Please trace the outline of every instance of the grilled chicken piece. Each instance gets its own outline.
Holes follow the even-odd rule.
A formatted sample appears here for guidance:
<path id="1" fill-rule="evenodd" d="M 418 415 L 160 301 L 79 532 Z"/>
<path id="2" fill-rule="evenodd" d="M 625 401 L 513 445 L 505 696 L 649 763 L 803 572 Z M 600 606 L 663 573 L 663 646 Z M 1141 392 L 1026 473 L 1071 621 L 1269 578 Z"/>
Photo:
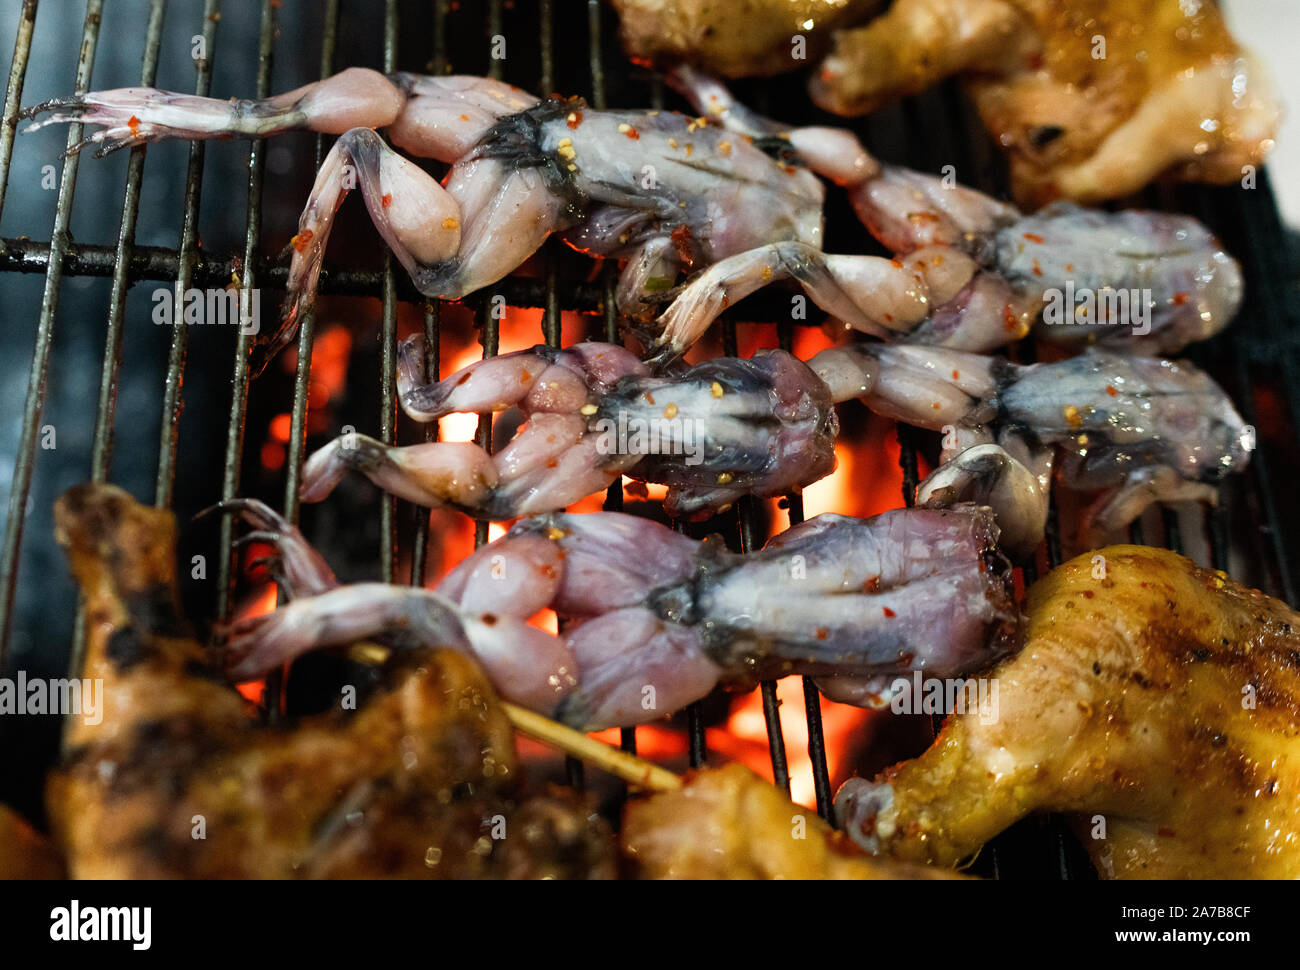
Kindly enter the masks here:
<path id="1" fill-rule="evenodd" d="M 853 778 L 837 794 L 837 809 L 849 833 L 866 848 L 906 860 L 950 866 L 1032 811 L 1070 812 L 1100 874 L 1115 878 L 1295 878 L 1300 868 L 1300 615 L 1281 603 L 1166 550 L 1115 545 L 1067 562 L 1030 589 L 1027 642 L 1022 652 L 993 669 L 1001 697 L 995 719 L 966 714 L 951 718 L 929 752 L 884 773 L 874 782 Z"/>
<path id="2" fill-rule="evenodd" d="M 20 879 L 58 879 L 64 876 L 63 863 L 56 849 L 48 839 L 37 832 L 18 814 L 6 806 L 0 805 L 0 881 Z"/>
<path id="3" fill-rule="evenodd" d="M 634 61 L 664 68 L 682 62 L 697 63 L 725 77 L 780 74 L 806 65 L 829 49 L 832 31 L 861 23 L 883 5 L 880 0 L 647 0 L 611 0 L 620 17 L 620 34 L 625 50 Z M 803 37 L 802 50 L 795 48 L 795 37 Z"/>
<path id="4" fill-rule="evenodd" d="M 332 712 L 291 728 L 261 726 L 241 697 L 210 668 L 179 614 L 174 583 L 174 519 L 169 512 L 140 506 L 117 487 L 88 485 L 72 489 L 56 503 L 57 535 L 85 595 L 89 636 L 84 677 L 104 679 L 105 717 L 95 726 L 74 718 L 68 725 L 68 754 L 47 785 L 47 804 L 56 840 L 66 853 L 70 875 L 83 878 L 230 877 L 581 877 L 614 875 L 614 854 L 608 828 L 571 795 L 520 798 L 511 727 L 473 661 L 449 651 L 418 651 L 385 671 L 389 682 L 354 713 Z"/>
<path id="5" fill-rule="evenodd" d="M 1059 198 L 1093 201 L 1129 195 L 1164 173 L 1186 180 L 1227 183 L 1242 178 L 1244 166 L 1258 164 L 1272 147 L 1280 111 L 1266 73 L 1229 33 L 1217 4 L 1204 0 L 897 0 L 888 12 L 865 27 L 837 34 L 834 49 L 812 81 L 813 98 L 824 108 L 843 114 L 863 114 L 954 74 L 963 74 L 988 131 L 1010 152 L 1016 197 L 1032 205 Z"/>
<path id="6" fill-rule="evenodd" d="M 700 772 L 691 775 L 680 790 L 657 794 L 629 805 L 624 815 L 623 847 L 645 877 L 665 879 L 807 879 L 874 880 L 961 878 L 942 869 L 876 859 L 863 853 L 842 833 L 836 831 L 815 814 L 792 803 L 783 793 L 738 763 Z"/>

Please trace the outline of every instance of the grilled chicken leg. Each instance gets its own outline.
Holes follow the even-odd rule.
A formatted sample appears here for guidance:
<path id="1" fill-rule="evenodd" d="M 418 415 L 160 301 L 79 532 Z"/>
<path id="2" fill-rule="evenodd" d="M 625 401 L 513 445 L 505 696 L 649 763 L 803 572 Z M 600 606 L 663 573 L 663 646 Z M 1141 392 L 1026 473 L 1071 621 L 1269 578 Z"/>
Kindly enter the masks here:
<path id="1" fill-rule="evenodd" d="M 881 0 L 672 0 L 610 0 L 620 16 L 620 34 L 625 50 L 634 61 L 666 68 L 683 61 L 700 64 L 725 77 L 780 74 L 802 67 L 824 54 L 836 30 L 861 23 L 883 6 Z"/>
<path id="2" fill-rule="evenodd" d="M 1030 589 L 1026 647 L 989 674 L 999 682 L 999 709 L 994 719 L 971 713 L 954 716 L 926 754 L 886 772 L 874 782 L 853 778 L 837 794 L 837 809 L 849 833 L 864 847 L 902 859 L 951 866 L 1021 817 L 1038 810 L 1070 813 L 1100 874 L 1116 878 L 1295 878 L 1300 872 L 1300 613 L 1170 552 L 1140 546 L 1114 546 L 1067 562 Z"/>
<path id="3" fill-rule="evenodd" d="M 174 582 L 174 523 L 170 512 L 143 507 L 112 486 L 79 486 L 56 503 L 57 534 L 85 595 L 89 638 L 84 677 L 104 679 L 102 723 L 73 718 L 68 723 L 68 754 L 48 784 L 47 802 L 55 838 L 66 854 L 70 875 L 81 878 L 238 877 L 560 877 L 613 875 L 612 841 L 603 820 L 592 819 L 581 801 L 560 795 L 520 799 L 510 724 L 472 660 L 448 651 L 418 651 L 387 671 L 390 683 L 352 712 L 334 711 L 294 727 L 262 727 L 233 689 L 211 668 L 177 612 Z"/>
<path id="4" fill-rule="evenodd" d="M 693 773 L 680 790 L 665 792 L 631 803 L 625 813 L 622 839 L 625 853 L 636 862 L 642 877 L 665 879 L 827 879 L 864 880 L 961 878 L 951 871 L 872 858 L 813 813 L 790 802 L 784 793 L 736 762 L 720 768 Z"/>
<path id="5" fill-rule="evenodd" d="M 1016 197 L 1031 205 L 1062 197 L 1089 202 L 1131 194 L 1165 172 L 1192 181 L 1229 182 L 1238 180 L 1270 151 L 1280 115 L 1275 93 L 1262 67 L 1231 36 L 1216 3 L 1200 0 L 897 0 L 886 14 L 862 28 L 837 34 L 834 49 L 811 81 L 813 98 L 824 108 L 844 114 L 865 114 L 902 95 L 914 93 L 952 74 L 963 74 L 987 129 L 1010 153 Z"/>

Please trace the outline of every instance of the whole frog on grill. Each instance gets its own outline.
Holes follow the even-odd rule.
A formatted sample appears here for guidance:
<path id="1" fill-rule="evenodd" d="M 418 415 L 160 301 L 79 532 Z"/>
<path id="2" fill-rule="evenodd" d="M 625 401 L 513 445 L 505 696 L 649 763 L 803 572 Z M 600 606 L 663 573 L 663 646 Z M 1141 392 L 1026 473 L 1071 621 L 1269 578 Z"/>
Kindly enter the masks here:
<path id="1" fill-rule="evenodd" d="M 1102 328 L 1054 328 L 1053 337 L 1101 340 L 1133 353 L 1171 353 L 1226 326 L 1240 301 L 1240 271 L 1210 233 L 1192 219 L 1156 213 L 1093 213 L 1070 207 L 1027 219 L 1013 207 L 941 179 L 880 164 L 848 130 L 816 126 L 792 127 L 763 119 L 736 103 L 722 86 L 685 68 L 668 77 L 701 115 L 659 110 L 594 110 L 580 99 L 540 98 L 497 80 L 464 76 L 383 75 L 356 68 L 264 101 L 209 99 L 138 87 L 96 92 L 34 106 L 24 116 L 54 111 L 41 125 L 67 120 L 103 126 L 71 150 L 94 144 L 100 153 L 164 138 L 264 137 L 294 127 L 341 135 L 322 164 L 295 234 L 281 320 L 266 349 L 269 356 L 290 341 L 302 311 L 312 303 L 336 210 L 349 190 L 359 186 L 372 221 L 422 294 L 452 301 L 491 285 L 517 269 L 554 232 L 582 253 L 625 261 L 615 297 L 619 312 L 647 324 L 662 313 L 655 350 L 659 363 L 681 354 L 726 306 L 774 280 L 795 279 L 819 307 L 855 329 L 879 337 L 985 351 L 1022 338 L 1041 311 L 1047 291 L 1074 284 L 1099 290 L 1137 288 L 1140 297 Z M 857 214 L 897 258 L 823 253 L 824 185 L 818 174 L 846 186 Z M 374 129 L 382 127 L 404 151 L 452 164 L 443 183 L 392 150 Z"/>

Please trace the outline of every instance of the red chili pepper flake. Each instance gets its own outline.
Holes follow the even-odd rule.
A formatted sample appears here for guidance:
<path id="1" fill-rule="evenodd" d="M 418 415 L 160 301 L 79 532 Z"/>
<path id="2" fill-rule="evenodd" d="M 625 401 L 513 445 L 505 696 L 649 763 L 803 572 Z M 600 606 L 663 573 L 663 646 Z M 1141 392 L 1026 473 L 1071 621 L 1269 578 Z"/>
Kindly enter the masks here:
<path id="1" fill-rule="evenodd" d="M 1010 304 L 1004 304 L 1004 320 L 1005 328 L 1009 331 L 1015 331 L 1019 329 L 1019 323 Z"/>
<path id="2" fill-rule="evenodd" d="M 129 119 L 127 125 L 133 136 L 138 136 L 139 128 L 141 123 L 139 118 L 133 114 Z"/>
<path id="3" fill-rule="evenodd" d="M 575 130 L 580 126 L 583 120 L 583 113 L 580 111 L 572 111 L 567 117 L 566 122 L 568 128 Z"/>
<path id="4" fill-rule="evenodd" d="M 521 383 L 526 383 L 531 381 L 532 377 L 531 372 L 527 368 L 523 368 L 521 372 Z"/>
<path id="5" fill-rule="evenodd" d="M 952 379 L 956 380 L 960 379 L 960 375 L 958 370 L 954 369 L 952 372 Z"/>
<path id="6" fill-rule="evenodd" d="M 1067 273 L 1073 273 L 1075 267 L 1073 263 L 1065 263 L 1065 269 Z"/>
<path id="7" fill-rule="evenodd" d="M 1106 388 L 1106 393 L 1110 396 L 1114 397 L 1118 396 L 1118 390 L 1112 386 L 1108 384 Z"/>
<path id="8" fill-rule="evenodd" d="M 1026 232 L 1022 236 L 1027 240 L 1036 244 L 1044 244 L 1044 238 L 1039 234 Z"/>
<path id="9" fill-rule="evenodd" d="M 1094 598 L 1094 593 L 1090 590 L 1083 590 L 1082 594 L 1085 598 L 1090 599 Z"/>
<path id="10" fill-rule="evenodd" d="M 393 198 L 391 192 L 383 195 L 381 199 L 382 207 L 386 209 L 391 206 Z"/>
<path id="11" fill-rule="evenodd" d="M 1173 302 L 1175 306 L 1184 306 L 1188 301 L 1188 294 L 1185 292 L 1179 292 L 1174 295 Z"/>
<path id="12" fill-rule="evenodd" d="M 825 627 L 819 627 L 816 631 L 816 638 L 819 640 L 826 640 L 829 636 L 829 630 Z"/>
<path id="13" fill-rule="evenodd" d="M 885 618 L 895 618 L 897 614 L 894 611 L 887 607 L 882 607 L 882 611 Z"/>
<path id="14" fill-rule="evenodd" d="M 895 257 L 890 260 L 891 264 L 895 267 L 900 269 L 903 268 L 903 264 L 900 260 Z"/>
<path id="15" fill-rule="evenodd" d="M 623 133 L 631 140 L 639 140 L 640 136 L 639 132 L 635 127 L 629 126 L 627 131 Z"/>
<path id="16" fill-rule="evenodd" d="M 1033 273 L 1038 276 L 1042 276 L 1043 272 L 1040 265 L 1038 260 L 1034 258 L 1033 265 Z"/>
<path id="17" fill-rule="evenodd" d="M 894 321 L 894 317 L 891 313 L 886 313 L 885 316 L 886 321 L 891 323 Z"/>
<path id="18" fill-rule="evenodd" d="M 880 576 L 876 575 L 867 579 L 863 584 L 862 588 L 865 593 L 875 593 L 879 591 L 880 587 Z"/>
<path id="19" fill-rule="evenodd" d="M 304 252 L 310 244 L 314 235 L 312 230 L 306 229 L 292 237 L 291 244 L 296 251 L 300 253 Z"/>

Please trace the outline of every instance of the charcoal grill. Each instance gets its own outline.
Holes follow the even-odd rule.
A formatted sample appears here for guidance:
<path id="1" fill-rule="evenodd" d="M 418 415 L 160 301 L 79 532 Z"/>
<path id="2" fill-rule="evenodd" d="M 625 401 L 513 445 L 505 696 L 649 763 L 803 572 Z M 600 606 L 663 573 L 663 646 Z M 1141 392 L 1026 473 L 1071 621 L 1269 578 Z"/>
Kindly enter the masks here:
<path id="1" fill-rule="evenodd" d="M 83 329 L 104 342 L 100 366 L 63 372 L 62 379 L 98 388 L 74 461 L 78 480 L 112 478 L 119 391 L 138 348 L 126 344 L 128 292 L 143 281 L 186 288 L 225 286 L 235 275 L 247 290 L 263 287 L 276 305 L 288 265 L 267 247 L 263 227 L 268 143 L 255 141 L 248 146 L 244 186 L 204 184 L 205 144 L 193 143 L 171 172 L 151 169 L 151 180 L 183 180 L 176 246 L 136 245 L 145 182 L 146 147 L 130 150 L 116 239 L 75 240 L 70 233 L 81 158 L 62 161 L 52 226 L 0 224 L 0 296 L 20 273 L 45 278 L 36 320 L 9 319 L 7 328 L 33 341 L 0 562 L 0 670 L 17 669 L 13 640 L 47 635 L 39 659 L 52 668 L 78 670 L 84 635 L 70 595 L 38 620 L 19 610 L 19 591 L 46 583 L 30 553 L 51 540 L 24 527 L 30 512 L 55 498 L 32 486 L 39 463 L 51 460 L 40 444 L 57 331 Z M 226 94 L 263 97 L 290 86 L 272 72 L 275 53 L 318 48 L 320 77 L 349 64 L 338 57 L 341 43 L 359 43 L 340 22 L 371 30 L 380 69 L 489 74 L 537 91 L 585 95 L 593 106 L 679 106 L 649 74 L 629 66 L 616 42 L 614 16 L 599 0 L 576 3 L 327 0 L 309 13 L 282 10 L 280 0 L 258 3 L 257 54 L 222 50 L 222 8 L 250 5 L 142 0 L 126 5 L 87 0 L 74 76 L 58 77 L 56 93 L 156 82 L 165 23 L 178 21 L 203 42 L 191 90 L 209 93 L 219 55 L 237 68 Z M 1294 263 L 1264 171 L 1253 190 L 1191 186 L 1154 190 L 1136 203 L 1192 213 L 1210 225 L 1244 265 L 1249 297 L 1239 319 L 1225 334 L 1188 352 L 1229 390 L 1247 422 L 1259 429 L 1251 470 L 1224 485 L 1222 505 L 1191 517 L 1162 509 L 1133 527 L 1132 539 L 1184 551 L 1295 605 L 1297 512 L 1288 490 L 1300 467 L 1300 357 L 1293 305 Z M 248 442 L 251 337 L 231 329 L 221 337 L 224 359 L 187 360 L 188 327 L 176 326 L 152 334 L 169 343 L 161 395 L 152 400 L 162 418 L 154 483 L 155 504 L 190 511 L 240 493 Z M 953 163 L 963 181 L 1005 195 L 1004 174 L 985 134 L 957 89 L 946 85 L 854 126 L 877 155 L 931 172 Z M 418 307 L 430 350 L 429 373 L 438 374 L 442 308 L 421 298 L 386 253 L 379 268 L 350 264 L 335 241 L 320 281 L 321 294 L 369 297 L 380 302 L 378 367 L 361 376 L 373 381 L 379 436 L 389 443 L 420 433 L 399 424 L 393 379 L 400 303 Z M 561 310 L 590 314 L 592 336 L 619 341 L 611 266 L 595 273 L 552 240 L 542 252 L 538 276 L 513 276 L 492 289 L 511 306 L 542 308 L 540 341 L 559 346 Z M 988 876 L 1087 878 L 1091 868 L 1058 819 L 1024 821 L 980 853 L 973 870 Z M 179 417 L 203 375 L 222 374 L 205 389 L 228 401 L 217 476 L 178 478 Z M 0 212 L 3 216 L 14 156 L 27 148 L 15 135 L 17 111 L 35 100 L 24 94 L 38 22 L 38 0 L 25 0 L 13 18 L 16 31 L 0 130 Z M 423 583 L 430 530 L 428 513 L 413 514 L 410 534 L 398 528 L 408 511 L 386 496 L 378 506 L 379 575 L 386 581 Z M 296 522 L 316 318 L 307 313 L 301 323 L 281 508 Z M 738 83 L 739 96 L 776 118 L 817 121 L 798 80 Z M 806 677 L 803 688 L 818 812 L 829 819 L 832 795 L 817 690 Z M 207 251 L 198 235 L 201 209 L 244 207 L 246 226 L 242 250 Z M 213 612 L 228 616 L 237 586 L 231 521 L 221 523 Z M 774 779 L 788 791 L 790 783 L 774 682 L 760 687 Z M 765 520 L 751 501 L 718 523 L 736 549 L 755 549 L 764 540 Z M 82 278 L 108 280 L 110 289 L 90 316 L 59 314 L 60 295 Z M 831 251 L 874 251 L 872 242 L 842 210 L 844 199 L 831 195 Z M 91 77 L 97 55 L 106 44 L 143 52 L 140 76 Z M 756 297 L 723 319 L 723 348 L 734 354 L 738 329 L 758 320 L 777 320 L 771 305 Z M 904 502 L 912 501 L 925 435 L 899 428 Z M 708 758 L 701 704 L 686 712 L 690 764 L 698 767 Z M 498 351 L 498 322 L 480 299 L 471 298 L 485 357 Z M 1054 508 L 1047 542 L 1025 580 L 1061 560 L 1060 525 Z M 33 763 L 17 779 L 33 805 L 44 763 Z M 302 15 L 307 33 L 282 37 L 277 22 L 292 13 Z M 490 59 L 490 37 L 507 38 L 507 59 Z M 280 684 L 268 683 L 268 718 L 277 716 Z M 792 524 L 803 519 L 799 495 L 785 499 Z M 304 188 L 276 211 L 295 213 L 307 193 Z M 294 161 L 309 178 L 310 139 Z M 491 444 L 491 418 L 481 419 L 477 441 Z M 568 762 L 569 783 L 583 785 L 581 764 Z M 795 325 L 787 319 L 776 330 L 788 348 Z M 605 508 L 621 508 L 622 486 L 613 486 Z M 329 140 L 314 136 L 314 161 L 318 166 Z M 636 730 L 622 731 L 622 747 L 636 751 Z M 67 130 L 69 147 L 82 137 L 81 124 Z M 487 523 L 477 524 L 477 543 L 487 541 Z M 293 219 L 272 229 L 287 239 Z M 63 614 L 71 635 L 56 637 Z M 403 551 L 410 574 L 397 575 Z M 282 380 L 272 368 L 263 381 Z M 161 86 L 182 87 L 172 76 Z"/>

